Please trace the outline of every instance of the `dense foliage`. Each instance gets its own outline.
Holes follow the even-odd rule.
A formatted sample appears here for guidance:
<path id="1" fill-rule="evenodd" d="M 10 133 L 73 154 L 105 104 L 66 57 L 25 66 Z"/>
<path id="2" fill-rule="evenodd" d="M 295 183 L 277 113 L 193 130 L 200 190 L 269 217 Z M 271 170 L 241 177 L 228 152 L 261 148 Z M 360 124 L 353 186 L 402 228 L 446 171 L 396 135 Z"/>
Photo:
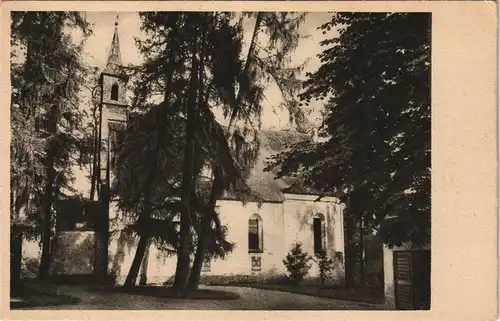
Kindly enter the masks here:
<path id="1" fill-rule="evenodd" d="M 348 206 L 347 210 L 362 225 L 377 229 L 385 244 L 391 246 L 410 241 L 416 246 L 430 242 L 431 109 L 430 104 L 430 15 L 422 13 L 341 13 L 333 15 L 331 21 L 319 27 L 325 34 L 334 29 L 338 30 L 338 36 L 322 41 L 323 51 L 319 56 L 322 64 L 317 71 L 308 75 L 301 98 L 306 105 L 316 98 L 325 101 L 324 119 L 320 129 L 323 142 L 313 144 L 303 143 L 296 146 L 292 152 L 278 155 L 274 160 L 280 167 L 280 175 L 286 176 L 299 173 L 305 184 L 311 184 L 325 193 L 339 192 Z M 381 224 L 387 216 L 397 218 Z"/>
<path id="2" fill-rule="evenodd" d="M 81 57 L 81 44 L 75 44 L 69 32 L 76 28 L 83 32 L 84 38 L 90 34 L 89 26 L 78 12 L 13 12 L 11 16 L 12 20 L 11 44 L 13 48 L 11 70 L 12 93 L 11 100 L 11 217 L 14 224 L 24 217 L 26 223 L 33 228 L 25 236 L 37 237 L 42 236 L 42 255 L 40 267 L 40 276 L 47 276 L 49 267 L 51 227 L 52 223 L 51 207 L 60 190 L 71 191 L 70 184 L 72 179 L 71 166 L 83 163 L 83 158 L 74 157 L 85 151 L 82 143 L 85 139 L 85 113 L 80 107 L 79 93 L 88 71 L 83 64 Z"/>

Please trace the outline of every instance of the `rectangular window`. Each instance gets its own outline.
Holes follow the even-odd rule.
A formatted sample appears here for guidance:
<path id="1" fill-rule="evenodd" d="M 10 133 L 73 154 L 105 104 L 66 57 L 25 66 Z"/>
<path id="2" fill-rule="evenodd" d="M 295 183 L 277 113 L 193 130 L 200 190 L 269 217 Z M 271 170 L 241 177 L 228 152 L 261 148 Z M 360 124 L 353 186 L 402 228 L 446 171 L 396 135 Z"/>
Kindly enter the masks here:
<path id="1" fill-rule="evenodd" d="M 322 222 L 321 218 L 314 218 L 313 224 L 314 236 L 314 249 L 315 253 L 318 253 L 324 251 L 323 244 Z"/>
<path id="2" fill-rule="evenodd" d="M 258 220 L 254 219 L 250 220 L 249 221 L 249 232 L 248 236 L 249 242 L 249 251 L 258 251 L 260 250 L 259 241 L 259 233 Z"/>

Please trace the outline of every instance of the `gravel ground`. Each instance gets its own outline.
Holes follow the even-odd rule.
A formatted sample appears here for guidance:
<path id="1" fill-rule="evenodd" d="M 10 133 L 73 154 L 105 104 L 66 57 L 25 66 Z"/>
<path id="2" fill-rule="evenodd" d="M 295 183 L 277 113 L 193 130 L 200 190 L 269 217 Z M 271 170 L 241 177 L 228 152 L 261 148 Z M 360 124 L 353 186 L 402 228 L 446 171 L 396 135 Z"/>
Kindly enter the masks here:
<path id="1" fill-rule="evenodd" d="M 204 286 L 203 288 L 234 292 L 239 294 L 242 298 L 235 300 L 199 300 L 168 298 L 162 298 L 125 293 L 93 292 L 87 291 L 84 286 L 59 285 L 56 293 L 77 298 L 82 301 L 74 304 L 28 308 L 22 309 L 49 310 L 119 310 L 123 309 L 132 310 L 370 310 L 383 309 L 379 306 L 315 297 L 299 294 L 278 291 L 240 287 L 212 287 Z"/>

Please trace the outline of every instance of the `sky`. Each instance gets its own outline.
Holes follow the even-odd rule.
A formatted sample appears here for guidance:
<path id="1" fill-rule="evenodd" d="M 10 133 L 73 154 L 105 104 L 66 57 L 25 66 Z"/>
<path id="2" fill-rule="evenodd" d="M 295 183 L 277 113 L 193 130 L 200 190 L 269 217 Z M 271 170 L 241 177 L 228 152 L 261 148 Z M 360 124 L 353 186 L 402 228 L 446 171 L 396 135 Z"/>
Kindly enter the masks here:
<path id="1" fill-rule="evenodd" d="M 95 66 L 102 70 L 105 66 L 118 14 L 118 28 L 122 59 L 124 64 L 132 64 L 136 65 L 142 63 L 142 58 L 135 45 L 135 38 L 143 38 L 144 36 L 140 29 L 141 22 L 137 12 L 86 12 L 87 21 L 92 24 L 93 34 L 87 40 L 83 52 L 85 59 L 90 65 Z M 307 39 L 301 39 L 292 59 L 292 64 L 300 64 L 309 59 L 304 72 L 313 71 L 319 67 L 320 62 L 316 55 L 322 51 L 319 42 L 327 37 L 332 37 L 332 33 L 324 35 L 316 28 L 331 19 L 331 13 L 320 12 L 322 13 L 309 13 L 300 29 L 301 35 L 308 35 Z M 277 86 L 271 85 L 266 88 L 263 105 L 262 128 L 284 129 L 290 127 L 288 112 L 277 108 L 281 102 L 281 95 Z M 317 124 L 320 119 L 321 104 L 312 104 L 309 118 L 311 122 Z M 253 28 L 252 21 L 248 21 L 247 25 L 245 25 L 244 46 L 249 44 Z M 243 47 L 243 53 L 247 52 L 247 48 Z"/>

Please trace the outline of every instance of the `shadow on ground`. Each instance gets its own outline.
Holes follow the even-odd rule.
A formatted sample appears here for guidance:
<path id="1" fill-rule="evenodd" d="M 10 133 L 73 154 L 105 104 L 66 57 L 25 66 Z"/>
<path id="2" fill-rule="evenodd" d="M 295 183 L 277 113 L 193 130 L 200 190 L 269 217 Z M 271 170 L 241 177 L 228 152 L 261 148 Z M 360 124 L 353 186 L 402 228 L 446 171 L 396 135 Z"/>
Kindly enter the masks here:
<path id="1" fill-rule="evenodd" d="M 12 304 L 12 309 L 41 310 L 380 310 L 384 307 L 377 305 L 370 305 L 321 297 L 281 291 L 274 289 L 259 289 L 248 287 L 220 286 L 214 287 L 202 285 L 198 291 L 181 293 L 171 287 L 161 286 L 140 286 L 127 289 L 122 287 L 91 284 L 70 285 L 66 284 L 55 284 L 31 280 L 29 286 L 30 291 L 25 293 L 24 299 Z"/>
<path id="2" fill-rule="evenodd" d="M 380 305 L 384 303 L 384 296 L 383 289 L 363 288 L 358 288 L 348 289 L 336 287 L 306 286 L 298 286 L 279 284 L 262 284 L 255 283 L 251 284 L 235 284 L 232 286 L 241 287 L 246 287 L 258 289 L 278 291 L 306 295 L 315 297 L 349 301 L 361 304 L 376 305 Z M 217 286 L 215 283 L 213 286 Z"/>
<path id="3" fill-rule="evenodd" d="M 77 304 L 81 302 L 81 300 L 77 298 L 65 295 L 62 295 L 55 293 L 37 291 L 30 288 L 24 287 L 20 289 L 16 296 L 10 298 L 10 309 L 14 310 L 17 309 L 30 308 L 58 306 L 74 304 Z"/>
<path id="4" fill-rule="evenodd" d="M 196 291 L 180 291 L 171 287 L 159 286 L 139 286 L 130 288 L 126 288 L 119 286 L 109 286 L 105 287 L 101 286 L 86 287 L 86 290 L 90 292 L 107 293 L 122 293 L 140 295 L 161 298 L 172 298 L 196 300 L 236 300 L 242 297 L 238 294 L 233 292 L 207 289 L 200 289 Z"/>

